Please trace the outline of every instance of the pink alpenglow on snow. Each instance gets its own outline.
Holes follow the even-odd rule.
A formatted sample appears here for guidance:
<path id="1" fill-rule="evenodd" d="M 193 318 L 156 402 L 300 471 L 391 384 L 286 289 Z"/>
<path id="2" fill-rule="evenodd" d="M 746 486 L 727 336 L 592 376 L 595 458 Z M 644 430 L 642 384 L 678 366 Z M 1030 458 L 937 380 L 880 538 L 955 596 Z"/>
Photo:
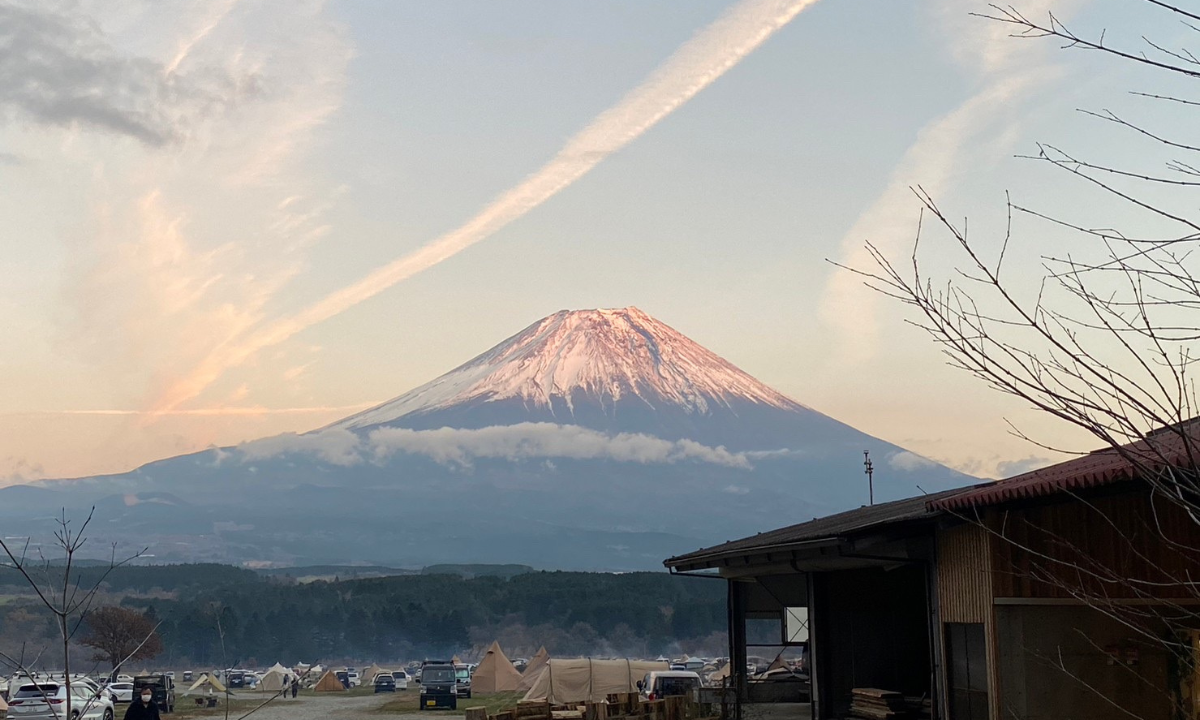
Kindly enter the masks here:
<path id="1" fill-rule="evenodd" d="M 463 365 L 426 384 L 378 406 L 340 421 L 333 428 L 354 429 L 387 423 L 404 416 L 457 405 L 517 399 L 527 406 L 552 408 L 564 405 L 569 411 L 581 397 L 607 407 L 622 399 L 638 398 L 653 409 L 665 405 L 700 415 L 739 401 L 786 410 L 808 409 L 765 385 L 722 358 L 635 307 L 617 309 L 561 311 L 543 319 Z"/>

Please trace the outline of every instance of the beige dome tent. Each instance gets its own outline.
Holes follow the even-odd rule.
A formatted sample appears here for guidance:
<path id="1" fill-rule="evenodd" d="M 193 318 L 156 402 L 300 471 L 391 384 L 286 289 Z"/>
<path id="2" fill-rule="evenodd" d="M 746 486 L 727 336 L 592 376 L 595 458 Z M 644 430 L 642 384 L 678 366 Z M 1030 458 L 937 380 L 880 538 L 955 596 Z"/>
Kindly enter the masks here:
<path id="1" fill-rule="evenodd" d="M 186 696 L 200 690 L 214 691 L 225 694 L 227 691 L 226 687 L 219 681 L 208 673 L 204 673 L 182 694 Z"/>
<path id="2" fill-rule="evenodd" d="M 364 669 L 360 677 L 363 685 L 373 685 L 377 675 L 385 671 L 381 667 L 373 663 L 370 667 Z"/>
<path id="3" fill-rule="evenodd" d="M 265 673 L 264 673 L 258 685 L 258 690 L 269 692 L 279 692 L 291 683 L 291 671 L 287 668 L 277 663 Z"/>
<path id="4" fill-rule="evenodd" d="M 783 653 L 781 652 L 774 660 L 764 673 L 769 673 L 773 671 L 784 670 L 791 671 L 783 659 Z"/>
<path id="5" fill-rule="evenodd" d="M 528 691 L 541 670 L 549 660 L 550 656 L 545 647 L 542 646 L 532 660 L 529 662 L 524 670 L 518 690 Z"/>
<path id="6" fill-rule="evenodd" d="M 486 652 L 475 671 L 471 683 L 472 692 L 485 693 L 510 692 L 518 689 L 523 677 L 503 652 L 496 640 Z"/>
<path id="7" fill-rule="evenodd" d="M 332 670 L 327 670 L 314 687 L 314 692 L 340 692 L 346 690 L 342 683 L 337 677 Z"/>
<path id="8" fill-rule="evenodd" d="M 725 662 L 717 669 L 709 675 L 709 682 L 713 684 L 720 684 L 731 676 L 732 662 Z"/>
<path id="9" fill-rule="evenodd" d="M 603 702 L 609 694 L 638 692 L 637 684 L 648 672 L 669 670 L 669 663 L 663 662 L 620 660 L 595 660 L 584 659 L 549 659 L 534 681 L 522 701 L 544 701 L 556 704 L 590 702 Z"/>

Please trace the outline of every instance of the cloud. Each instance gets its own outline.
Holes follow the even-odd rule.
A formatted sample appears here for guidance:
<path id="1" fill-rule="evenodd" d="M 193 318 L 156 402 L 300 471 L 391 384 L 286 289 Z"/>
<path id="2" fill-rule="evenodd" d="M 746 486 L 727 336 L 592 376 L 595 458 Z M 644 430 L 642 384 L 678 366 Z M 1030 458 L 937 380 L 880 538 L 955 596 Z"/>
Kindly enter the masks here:
<path id="1" fill-rule="evenodd" d="M 7 456 L 0 460 L 0 487 L 15 484 L 20 484 L 34 480 L 45 478 L 46 474 L 43 467 L 40 463 L 32 462 L 23 457 Z"/>
<path id="2" fill-rule="evenodd" d="M 371 402 L 337 406 L 307 406 L 276 408 L 257 406 L 222 406 L 180 409 L 152 414 L 157 415 L 203 417 L 260 416 L 271 415 L 298 415 L 358 412 L 378 405 L 377 401 Z M 19 412 L 3 413 L 10 415 L 17 415 L 108 416 L 133 416 L 138 417 L 150 415 L 150 411 L 135 409 L 112 409 L 74 409 Z"/>
<path id="3" fill-rule="evenodd" d="M 96 25 L 76 9 L 53 2 L 0 3 L 0 109 L 7 120 L 26 119 L 41 124 L 68 127 L 81 126 L 127 136 L 156 147 L 181 139 L 187 122 L 232 102 L 248 87 L 232 76 L 208 69 L 191 77 L 167 76 L 163 64 L 151 58 L 133 56 L 116 48 Z"/>
<path id="4" fill-rule="evenodd" d="M 745 495 L 750 493 L 750 489 L 744 486 L 734 485 L 730 485 L 724 488 L 723 492 L 734 495 Z"/>
<path id="5" fill-rule="evenodd" d="M 358 281 L 324 297 L 298 313 L 257 329 L 234 343 L 220 345 L 192 370 L 178 379 L 157 401 L 155 409 L 171 409 L 199 395 L 228 369 L 246 363 L 260 350 L 270 347 L 460 253 L 518 219 L 581 178 L 604 159 L 625 147 L 721 77 L 817 0 L 742 0 L 680 47 L 645 80 L 568 141 L 548 163 L 496 199 L 466 223 L 413 252 L 384 265 Z"/>
<path id="6" fill-rule="evenodd" d="M 118 378 L 112 394 L 142 408 L 216 348 L 227 347 L 270 315 L 280 291 L 305 268 L 307 251 L 329 233 L 328 215 L 345 191 L 310 172 L 303 162 L 316 128 L 340 106 L 351 49 L 342 27 L 314 0 L 289 3 L 285 12 L 276 5 L 225 0 L 195 0 L 184 9 L 166 4 L 70 4 L 74 12 L 61 12 L 57 3 L 16 6 L 0 1 L 0 18 L 19 17 L 33 35 L 18 37 L 0 20 L 0 120 L 26 120 L 6 131 L 42 144 L 54 127 L 69 127 L 64 144 L 85 179 L 89 211 L 63 233 L 68 268 L 61 288 L 71 312 L 58 329 L 58 351 Z M 17 83 L 32 62 L 32 81 L 62 93 L 60 98 L 5 93 L 5 83 Z M 140 143 L 112 143 L 113 133 L 137 138 Z M 88 104 L 106 104 L 101 117 L 88 114 Z M 220 397 L 229 398 L 246 379 L 238 378 Z M 41 97 L 55 113 L 42 112 Z M 252 381 L 255 391 L 271 384 Z M 100 122 L 120 115 L 122 122 Z"/>
<path id="7" fill-rule="evenodd" d="M 264 460 L 288 453 L 309 454 L 334 465 L 349 466 L 361 463 L 363 459 L 360 437 L 349 431 L 332 429 L 316 433 L 299 435 L 292 432 L 273 437 L 241 444 L 237 447 L 244 461 Z"/>
<path id="8" fill-rule="evenodd" d="M 1055 462 L 1053 459 L 1039 456 L 1030 456 L 1022 459 L 1003 461 L 996 464 L 995 469 L 996 476 L 1003 478 L 1012 477 L 1018 475 L 1047 466 Z"/>
<path id="9" fill-rule="evenodd" d="M 1005 118 L 1010 136 L 1017 119 L 1013 112 L 1022 98 L 1035 84 L 1049 81 L 1055 74 L 1049 70 L 1044 48 L 1030 46 L 1011 37 L 1006 26 L 969 16 L 959 0 L 947 0 L 935 6 L 957 60 L 975 67 L 980 74 L 979 89 L 956 108 L 926 125 L 892 172 L 885 190 L 858 218 L 841 240 L 839 264 L 861 270 L 871 270 L 875 263 L 864 246 L 869 241 L 891 259 L 911 245 L 915 236 L 920 207 L 910 188 L 918 185 L 935 197 L 946 191 L 959 170 L 967 150 L 976 146 L 983 135 L 993 130 L 998 118 Z M 836 343 L 833 349 L 843 362 L 860 363 L 873 358 L 877 351 L 879 294 L 865 286 L 861 277 L 839 267 L 831 274 L 820 307 L 820 317 L 834 332 Z M 1021 10 L 1031 15 L 1044 14 L 1051 0 L 1035 0 Z M 1065 0 L 1055 5 L 1056 16 L 1062 17 L 1077 0 Z"/>
<path id="10" fill-rule="evenodd" d="M 936 463 L 928 459 L 909 451 L 902 451 L 891 455 L 888 459 L 889 466 L 895 469 L 908 472 L 936 467 Z"/>
<path id="11" fill-rule="evenodd" d="M 416 431 L 398 428 L 381 428 L 370 433 L 369 441 L 376 458 L 383 460 L 398 452 L 425 455 L 438 462 L 468 465 L 472 458 L 495 458 L 513 460 L 532 458 L 603 459 L 644 464 L 694 461 L 746 469 L 751 465 L 744 455 L 731 453 L 722 447 L 713 448 L 688 440 L 670 441 L 647 435 L 625 433 L 610 435 L 578 426 L 543 423 L 523 423 L 510 426 L 497 426 L 472 430 L 445 428 L 436 430 Z"/>
<path id="12" fill-rule="evenodd" d="M 624 433 L 612 435 L 577 426 L 542 423 L 523 423 L 515 425 L 470 429 L 413 430 L 398 428 L 384 428 L 373 431 L 365 439 L 349 431 L 334 429 L 303 435 L 287 434 L 237 446 L 245 461 L 259 460 L 288 453 L 310 454 L 337 465 L 351 465 L 366 461 L 385 462 L 398 453 L 423 456 L 443 465 L 470 467 L 474 459 L 499 459 L 513 461 L 532 459 L 599 459 L 642 464 L 708 463 L 730 468 L 751 469 L 751 464 L 745 455 L 687 440 L 671 441 L 643 434 Z"/>

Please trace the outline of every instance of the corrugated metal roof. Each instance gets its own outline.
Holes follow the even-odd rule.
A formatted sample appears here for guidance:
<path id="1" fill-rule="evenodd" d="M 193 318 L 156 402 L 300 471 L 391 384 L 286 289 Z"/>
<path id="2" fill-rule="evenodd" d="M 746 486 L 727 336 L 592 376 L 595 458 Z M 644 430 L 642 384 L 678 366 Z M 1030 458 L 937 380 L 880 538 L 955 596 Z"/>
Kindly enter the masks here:
<path id="1" fill-rule="evenodd" d="M 974 489 L 969 487 L 869 506 L 766 532 L 668 559 L 663 564 L 670 567 L 693 564 L 704 559 L 724 556 L 750 554 L 790 545 L 796 545 L 829 539 L 837 539 L 882 526 L 928 518 L 941 512 L 929 508 L 930 501 Z"/>
<path id="2" fill-rule="evenodd" d="M 969 491 L 931 501 L 931 508 L 938 510 L 960 510 L 1102 486 L 1133 479 L 1137 471 L 1129 458 L 1133 457 L 1142 468 L 1194 463 L 1187 460 L 1189 452 L 1194 453 L 1200 440 L 1200 421 L 1193 419 L 1181 425 L 1187 436 L 1181 436 L 1178 429 L 1168 428 L 1157 430 L 1149 436 L 1149 442 L 1141 441 L 1123 446 L 1122 453 L 1114 448 L 1103 449 L 1075 459 L 974 488 Z"/>
<path id="3" fill-rule="evenodd" d="M 668 567 L 693 566 L 708 559 L 760 553 L 774 549 L 826 540 L 835 540 L 884 526 L 929 519 L 941 513 L 1096 487 L 1134 479 L 1135 467 L 1126 456 L 1138 457 L 1138 464 L 1146 466 L 1197 464 L 1188 460 L 1189 454 L 1196 454 L 1200 463 L 1200 417 L 1181 424 L 1187 436 L 1182 438 L 1177 428 L 1164 428 L 1150 434 L 1148 442 L 1131 443 L 1123 448 L 1124 455 L 1113 448 L 1102 449 L 1078 458 L 1003 480 L 860 508 L 718 545 L 668 559 L 663 563 Z"/>

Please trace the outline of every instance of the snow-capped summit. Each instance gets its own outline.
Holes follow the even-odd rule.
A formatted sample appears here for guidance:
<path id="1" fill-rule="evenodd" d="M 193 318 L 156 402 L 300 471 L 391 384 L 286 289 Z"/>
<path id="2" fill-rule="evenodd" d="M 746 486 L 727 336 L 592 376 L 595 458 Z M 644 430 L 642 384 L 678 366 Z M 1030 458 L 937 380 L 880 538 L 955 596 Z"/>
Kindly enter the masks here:
<path id="1" fill-rule="evenodd" d="M 355 429 L 394 422 L 405 417 L 460 406 L 471 406 L 517 400 L 525 410 L 541 410 L 570 423 L 580 403 L 610 412 L 633 401 L 649 409 L 702 415 L 747 404 L 787 411 L 807 410 L 682 334 L 635 307 L 617 309 L 564 310 L 540 320 L 472 360 L 434 380 L 381 405 L 340 421 L 332 427 Z"/>

